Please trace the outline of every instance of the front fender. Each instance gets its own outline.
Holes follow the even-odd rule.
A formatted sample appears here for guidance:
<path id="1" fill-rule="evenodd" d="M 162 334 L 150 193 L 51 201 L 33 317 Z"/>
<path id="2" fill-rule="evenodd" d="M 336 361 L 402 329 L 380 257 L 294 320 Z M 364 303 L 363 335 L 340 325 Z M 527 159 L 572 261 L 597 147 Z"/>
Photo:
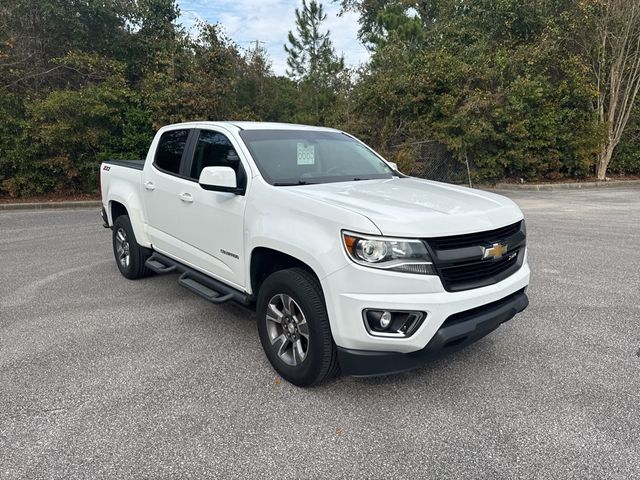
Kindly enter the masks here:
<path id="1" fill-rule="evenodd" d="M 250 272 L 250 258 L 255 248 L 262 247 L 269 248 L 289 255 L 308 265 L 320 280 L 348 264 L 349 260 L 342 245 L 341 230 L 349 229 L 365 233 L 380 234 L 379 230 L 368 218 L 343 208 L 328 204 L 321 204 L 316 200 L 304 196 L 296 195 L 279 188 L 266 185 L 261 181 L 255 181 L 252 186 L 252 195 L 246 208 L 245 223 L 245 254 L 247 259 L 245 267 L 246 289 L 251 291 Z"/>

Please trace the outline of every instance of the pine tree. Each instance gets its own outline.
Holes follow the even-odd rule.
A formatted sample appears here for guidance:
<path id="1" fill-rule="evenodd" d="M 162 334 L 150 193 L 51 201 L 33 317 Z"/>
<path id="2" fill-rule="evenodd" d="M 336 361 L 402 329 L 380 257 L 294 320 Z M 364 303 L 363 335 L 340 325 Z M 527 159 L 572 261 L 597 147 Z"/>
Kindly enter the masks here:
<path id="1" fill-rule="evenodd" d="M 297 35 L 289 30 L 288 39 L 289 45 L 283 46 L 288 55 L 287 64 L 289 68 L 286 73 L 292 78 L 299 81 L 309 80 L 319 87 L 326 86 L 330 79 L 344 69 L 344 58 L 337 56 L 330 38 L 330 30 L 321 33 L 320 29 L 322 23 L 327 17 L 322 5 L 313 0 L 308 3 L 303 0 L 302 5 L 302 10 L 296 8 L 296 27 Z"/>
<path id="2" fill-rule="evenodd" d="M 283 46 L 288 55 L 287 64 L 287 75 L 298 82 L 303 97 L 311 102 L 310 109 L 313 113 L 313 117 L 308 120 L 318 124 L 323 124 L 326 116 L 325 111 L 332 102 L 334 98 L 340 72 L 344 71 L 344 58 L 337 56 L 330 38 L 329 30 L 321 34 L 321 24 L 327 17 L 322 5 L 313 0 L 308 3 L 303 0 L 301 10 L 296 8 L 296 35 L 290 30 L 288 36 L 288 45 Z"/>

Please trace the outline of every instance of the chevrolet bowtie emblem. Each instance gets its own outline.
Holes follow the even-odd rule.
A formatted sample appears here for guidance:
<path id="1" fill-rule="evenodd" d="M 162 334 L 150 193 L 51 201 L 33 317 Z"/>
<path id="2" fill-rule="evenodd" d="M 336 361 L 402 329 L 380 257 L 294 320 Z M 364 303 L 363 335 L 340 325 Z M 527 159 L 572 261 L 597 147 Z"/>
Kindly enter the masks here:
<path id="1" fill-rule="evenodd" d="M 490 247 L 483 247 L 483 259 L 493 258 L 494 259 L 498 259 L 502 257 L 507 252 L 508 248 L 506 244 L 495 243 Z"/>

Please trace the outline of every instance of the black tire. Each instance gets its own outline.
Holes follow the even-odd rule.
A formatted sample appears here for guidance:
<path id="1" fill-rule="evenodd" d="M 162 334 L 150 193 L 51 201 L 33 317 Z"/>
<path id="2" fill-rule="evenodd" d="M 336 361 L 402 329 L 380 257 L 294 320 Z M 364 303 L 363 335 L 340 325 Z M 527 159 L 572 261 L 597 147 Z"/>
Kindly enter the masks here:
<path id="1" fill-rule="evenodd" d="M 258 293 L 257 306 L 258 330 L 262 346 L 269 361 L 280 376 L 293 384 L 303 387 L 315 385 L 337 375 L 339 371 L 336 347 L 332 335 L 322 290 L 315 276 L 305 270 L 298 268 L 292 268 L 273 273 L 262 284 Z M 267 311 L 272 300 L 279 295 L 285 295 L 293 299 L 299 311 L 294 317 L 305 319 L 308 329 L 307 351 L 304 359 L 294 366 L 285 362 L 278 353 L 280 344 L 273 344 L 271 340 L 274 329 L 282 328 L 283 336 L 287 331 L 276 322 L 274 326 L 268 326 Z M 298 339 L 302 341 L 302 336 L 298 332 Z"/>
<path id="2" fill-rule="evenodd" d="M 146 261 L 152 253 L 150 249 L 142 247 L 137 243 L 131 224 L 129 217 L 126 215 L 120 215 L 114 222 L 112 229 L 112 238 L 113 250 L 117 265 L 122 275 L 129 279 L 135 279 L 145 277 L 152 273 L 152 272 L 144 266 Z M 124 233 L 126 243 L 128 246 L 128 261 L 122 261 L 122 251 L 118 248 L 123 246 L 122 242 L 118 238 L 120 233 Z"/>

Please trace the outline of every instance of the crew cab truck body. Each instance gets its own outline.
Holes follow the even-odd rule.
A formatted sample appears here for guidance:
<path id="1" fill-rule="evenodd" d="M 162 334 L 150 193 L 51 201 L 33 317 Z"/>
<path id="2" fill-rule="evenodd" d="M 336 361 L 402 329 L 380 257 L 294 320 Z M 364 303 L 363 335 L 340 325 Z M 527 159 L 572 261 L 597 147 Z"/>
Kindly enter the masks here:
<path id="1" fill-rule="evenodd" d="M 233 300 L 256 308 L 260 341 L 273 367 L 286 379 L 300 386 L 312 385 L 339 372 L 361 376 L 400 372 L 420 365 L 424 360 L 463 348 L 496 328 L 529 305 L 525 292 L 529 280 L 525 223 L 521 211 L 511 200 L 491 193 L 406 176 L 352 136 L 334 129 L 285 124 L 242 122 L 197 122 L 165 126 L 157 132 L 144 162 L 111 161 L 101 164 L 102 215 L 105 225 L 112 229 L 114 254 L 121 273 L 131 279 L 154 273 L 180 272 L 179 283 L 214 303 Z"/>

